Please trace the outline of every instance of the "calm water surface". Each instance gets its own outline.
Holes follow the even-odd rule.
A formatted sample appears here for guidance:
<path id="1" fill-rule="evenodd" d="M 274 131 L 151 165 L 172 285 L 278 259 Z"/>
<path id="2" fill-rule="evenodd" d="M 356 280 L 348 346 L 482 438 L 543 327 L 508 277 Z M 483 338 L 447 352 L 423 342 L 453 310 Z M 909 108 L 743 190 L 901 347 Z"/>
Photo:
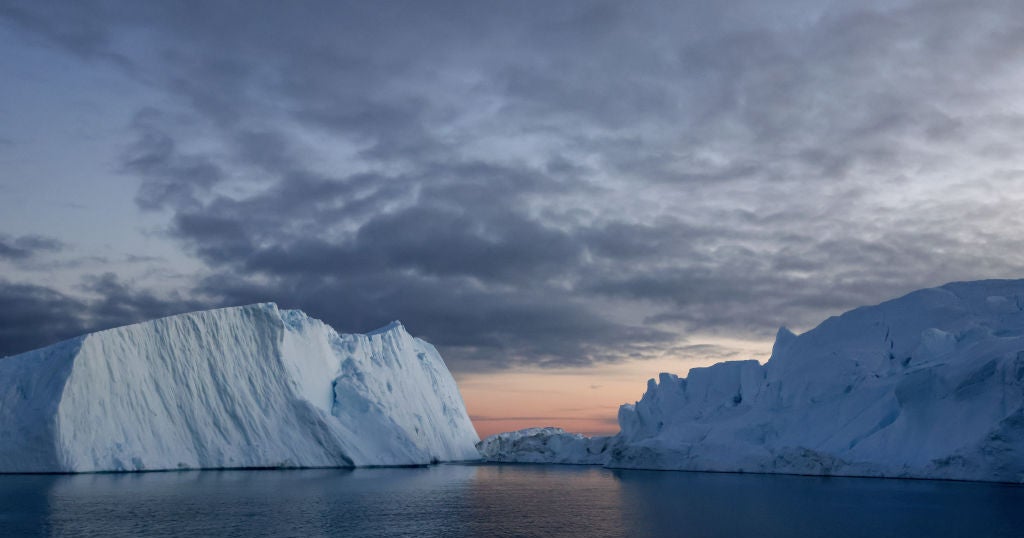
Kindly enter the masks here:
<path id="1" fill-rule="evenodd" d="M 443 465 L 426 468 L 397 469 L 274 471 L 230 471 L 81 475 L 0 475 L 0 536 L 447 536 L 579 536 L 583 537 L 654 536 L 706 537 L 723 536 L 971 536 L 1024 536 L 1024 487 L 973 483 L 611 470 L 594 467 L 527 465 Z"/>

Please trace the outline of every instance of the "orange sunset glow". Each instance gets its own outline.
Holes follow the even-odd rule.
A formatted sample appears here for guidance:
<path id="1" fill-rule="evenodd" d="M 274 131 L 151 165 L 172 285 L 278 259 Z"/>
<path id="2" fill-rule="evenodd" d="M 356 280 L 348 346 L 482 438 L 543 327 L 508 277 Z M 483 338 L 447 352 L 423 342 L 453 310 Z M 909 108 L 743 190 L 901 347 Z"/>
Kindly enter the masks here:
<path id="1" fill-rule="evenodd" d="M 684 357 L 667 355 L 658 359 L 632 360 L 609 364 L 599 364 L 583 368 L 519 368 L 496 373 L 477 373 L 457 375 L 459 387 L 475 427 L 481 438 L 497 433 L 531 427 L 548 426 L 560 427 L 568 431 L 594 435 L 606 435 L 618 432 L 617 414 L 620 404 L 636 402 L 644 393 L 648 379 L 656 378 L 661 371 L 683 376 L 692 368 L 710 365 L 722 359 Z M 735 351 L 734 359 L 757 359 L 764 362 L 770 354 L 771 342 L 751 340 L 716 340 L 715 344 Z"/>

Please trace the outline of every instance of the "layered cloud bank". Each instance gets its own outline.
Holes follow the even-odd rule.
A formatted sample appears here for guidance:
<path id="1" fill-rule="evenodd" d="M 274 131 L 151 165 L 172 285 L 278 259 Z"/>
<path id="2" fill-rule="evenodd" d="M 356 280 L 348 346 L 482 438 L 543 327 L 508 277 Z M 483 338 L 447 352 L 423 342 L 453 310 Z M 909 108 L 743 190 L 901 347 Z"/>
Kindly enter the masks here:
<path id="1" fill-rule="evenodd" d="M 619 411 L 620 434 L 609 440 L 600 458 L 587 450 L 588 438 L 562 437 L 557 447 L 540 438 L 552 432 L 533 432 L 505 434 L 482 441 L 481 452 L 491 460 L 603 463 L 611 467 L 746 472 L 929 478 L 1024 482 L 1024 280 L 968 282 L 921 290 L 879 305 L 859 308 L 828 320 L 800 336 L 781 328 L 769 362 L 733 361 L 691 370 L 686 378 L 662 373 L 635 405 L 623 405 Z"/>
<path id="2" fill-rule="evenodd" d="M 440 348 L 449 366 L 461 374 L 499 371 L 511 367 L 575 367 L 673 355 L 680 334 L 768 341 L 783 319 L 802 331 L 835 312 L 957 279 L 1018 276 L 1024 264 L 1020 144 L 1024 113 L 1024 3 L 1018 0 L 821 2 L 804 0 L 527 2 L 324 2 L 146 2 L 112 0 L 100 2 L 0 2 L 1 68 L 0 98 L 0 354 L 15 354 L 76 335 L 186 311 L 269 300 L 302 309 L 334 326 L 366 331 L 399 317 Z"/>
<path id="3" fill-rule="evenodd" d="M 479 458 L 473 445 L 478 439 L 451 374 L 432 345 L 413 337 L 397 322 L 365 335 L 340 335 L 329 326 L 296 310 L 279 310 L 275 304 L 269 303 L 184 314 L 86 335 L 48 347 L 0 360 L 0 472 L 92 472 L 207 468 L 318 467 L 422 464 Z"/>

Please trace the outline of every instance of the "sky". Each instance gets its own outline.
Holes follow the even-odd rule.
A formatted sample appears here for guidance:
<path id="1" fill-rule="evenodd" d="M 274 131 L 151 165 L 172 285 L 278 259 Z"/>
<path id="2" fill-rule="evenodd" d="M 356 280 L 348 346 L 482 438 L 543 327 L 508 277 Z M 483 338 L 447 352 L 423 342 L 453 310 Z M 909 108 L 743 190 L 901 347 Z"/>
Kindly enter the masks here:
<path id="1" fill-rule="evenodd" d="M 412 333 L 436 344 L 452 370 L 481 435 L 533 425 L 555 425 L 590 433 L 614 432 L 617 405 L 640 398 L 648 378 L 727 360 L 768 358 L 779 325 L 801 332 L 848 309 L 950 281 L 1021 277 L 1024 270 L 1024 3 L 1017 1 L 928 1 L 418 2 L 140 2 L 0 0 L 0 356 L 18 353 L 83 333 L 186 311 L 267 301 L 303 310 L 344 332 L 365 332 L 399 318 Z"/>

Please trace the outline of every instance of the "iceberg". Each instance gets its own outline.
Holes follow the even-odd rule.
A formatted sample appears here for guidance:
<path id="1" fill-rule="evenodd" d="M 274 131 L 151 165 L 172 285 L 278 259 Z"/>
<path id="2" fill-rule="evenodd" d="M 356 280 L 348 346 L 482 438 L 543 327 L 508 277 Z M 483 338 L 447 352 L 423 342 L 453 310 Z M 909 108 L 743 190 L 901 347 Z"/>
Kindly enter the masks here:
<path id="1" fill-rule="evenodd" d="M 611 437 L 603 436 L 587 437 L 578 433 L 570 433 L 561 428 L 549 427 L 539 427 L 492 435 L 476 444 L 483 459 L 493 462 L 585 464 L 601 464 L 607 460 Z"/>
<path id="2" fill-rule="evenodd" d="M 482 456 L 493 461 L 539 461 L 604 464 L 609 467 L 630 468 L 1024 482 L 1024 280 L 995 280 L 957 283 L 917 291 L 900 298 L 833 317 L 800 336 L 780 328 L 769 360 L 763 365 L 754 360 L 725 362 L 691 370 L 686 378 L 664 373 L 650 382 L 640 401 L 619 407 L 619 433 L 606 441 L 608 447 L 596 461 L 580 453 L 581 440 L 558 444 L 541 442 L 545 432 L 507 432 L 482 441 Z"/>
<path id="3" fill-rule="evenodd" d="M 478 439 L 452 375 L 433 345 L 411 336 L 398 321 L 366 335 L 343 334 L 297 310 L 280 310 L 273 302 L 183 314 L 94 333 L 0 360 L 0 472 L 81 472 L 227 468 L 347 467 L 414 465 L 480 459 L 474 445 Z"/>

